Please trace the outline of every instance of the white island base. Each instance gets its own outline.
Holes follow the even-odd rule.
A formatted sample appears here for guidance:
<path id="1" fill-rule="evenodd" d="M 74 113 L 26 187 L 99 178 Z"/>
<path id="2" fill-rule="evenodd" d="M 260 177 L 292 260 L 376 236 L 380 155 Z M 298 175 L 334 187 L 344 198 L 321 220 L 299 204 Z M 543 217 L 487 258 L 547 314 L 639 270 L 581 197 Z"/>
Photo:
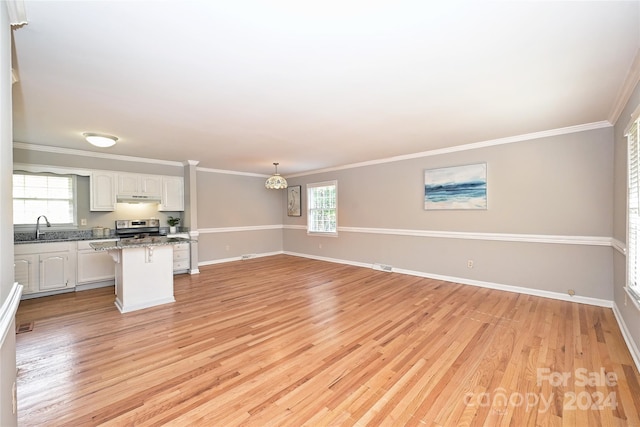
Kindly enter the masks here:
<path id="1" fill-rule="evenodd" d="M 173 245 L 157 245 L 159 246 L 127 247 L 120 249 L 113 249 L 108 251 L 115 261 L 115 285 L 116 297 L 115 304 L 121 313 L 125 313 L 163 304 L 175 302 L 173 280 Z"/>

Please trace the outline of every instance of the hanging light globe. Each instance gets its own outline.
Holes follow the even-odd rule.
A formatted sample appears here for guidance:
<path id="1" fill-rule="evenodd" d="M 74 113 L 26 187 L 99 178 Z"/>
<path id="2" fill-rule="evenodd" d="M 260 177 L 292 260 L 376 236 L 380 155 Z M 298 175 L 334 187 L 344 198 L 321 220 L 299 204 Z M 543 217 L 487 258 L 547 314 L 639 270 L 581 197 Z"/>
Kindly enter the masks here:
<path id="1" fill-rule="evenodd" d="M 288 186 L 286 179 L 279 174 L 276 167 L 280 164 L 274 162 L 275 169 L 275 173 L 266 180 L 265 185 L 266 189 L 286 189 Z"/>

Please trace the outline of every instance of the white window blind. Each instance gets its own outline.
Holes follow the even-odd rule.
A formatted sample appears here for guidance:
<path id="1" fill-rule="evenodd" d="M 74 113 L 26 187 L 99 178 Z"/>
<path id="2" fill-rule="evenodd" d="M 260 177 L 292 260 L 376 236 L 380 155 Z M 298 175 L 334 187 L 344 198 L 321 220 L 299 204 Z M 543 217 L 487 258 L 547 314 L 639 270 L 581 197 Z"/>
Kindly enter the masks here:
<path id="1" fill-rule="evenodd" d="M 307 198 L 308 202 L 307 229 L 308 233 L 337 234 L 337 181 L 329 181 L 331 182 L 316 183 L 307 185 Z"/>
<path id="2" fill-rule="evenodd" d="M 13 173 L 13 219 L 14 225 L 26 225 L 35 224 L 38 216 L 45 215 L 51 224 L 62 225 L 75 225 L 75 177 L 71 175 L 61 175 Z"/>
<path id="3" fill-rule="evenodd" d="M 627 283 L 628 291 L 640 301 L 639 270 L 640 265 L 638 257 L 640 256 L 639 244 L 640 222 L 640 159 L 639 134 L 640 120 L 636 120 L 632 125 L 627 134 L 628 142 L 628 223 L 627 250 Z"/>

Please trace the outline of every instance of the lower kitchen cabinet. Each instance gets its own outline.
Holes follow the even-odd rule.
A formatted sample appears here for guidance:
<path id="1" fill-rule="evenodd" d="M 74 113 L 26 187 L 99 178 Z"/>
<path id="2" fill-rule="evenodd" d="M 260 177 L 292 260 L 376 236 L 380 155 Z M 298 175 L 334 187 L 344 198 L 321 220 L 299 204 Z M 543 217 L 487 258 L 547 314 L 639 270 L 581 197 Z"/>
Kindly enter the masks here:
<path id="1" fill-rule="evenodd" d="M 173 270 L 174 274 L 185 273 L 190 269 L 190 243 L 186 242 L 173 245 Z"/>
<path id="2" fill-rule="evenodd" d="M 76 249 L 74 243 L 66 242 L 64 243 L 39 243 L 18 245 L 14 246 L 14 280 L 24 286 L 23 295 L 56 291 L 76 288 Z"/>
<path id="3" fill-rule="evenodd" d="M 102 239 L 94 241 L 81 241 L 77 242 L 77 273 L 77 284 L 80 285 L 92 284 L 102 282 L 111 282 L 112 285 L 115 280 L 115 264 L 113 259 L 109 253 L 104 251 L 97 251 L 90 247 L 90 243 L 95 242 L 107 242 L 111 240 Z"/>

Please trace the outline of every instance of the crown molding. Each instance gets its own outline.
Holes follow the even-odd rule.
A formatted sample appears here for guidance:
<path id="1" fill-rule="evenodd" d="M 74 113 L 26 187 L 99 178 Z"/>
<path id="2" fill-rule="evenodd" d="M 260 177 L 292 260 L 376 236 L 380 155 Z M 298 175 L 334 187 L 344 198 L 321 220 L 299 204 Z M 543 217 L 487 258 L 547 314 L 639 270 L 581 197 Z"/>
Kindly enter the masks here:
<path id="1" fill-rule="evenodd" d="M 13 148 L 35 151 L 47 152 L 51 153 L 72 155 L 123 161 L 142 163 L 149 163 L 161 165 L 183 167 L 183 163 L 181 162 L 139 157 L 120 155 L 82 150 L 40 145 L 28 143 L 16 142 L 14 140 Z"/>
<path id="2" fill-rule="evenodd" d="M 568 134 L 611 127 L 613 125 L 608 121 L 599 121 L 590 123 L 519 135 L 461 145 L 411 154 L 398 156 L 375 160 L 316 170 L 302 173 L 288 175 L 287 178 L 292 178 L 322 173 L 375 165 L 419 158 L 448 154 L 458 152 L 508 144 Z"/>
<path id="3" fill-rule="evenodd" d="M 213 173 L 233 175 L 239 175 L 244 176 L 264 178 L 268 178 L 270 175 L 261 174 L 245 172 L 227 170 L 208 168 L 198 167 L 195 169 L 199 172 Z"/>
<path id="4" fill-rule="evenodd" d="M 609 114 L 608 121 L 613 124 L 615 124 L 619 118 L 632 95 L 635 88 L 640 80 L 640 49 L 637 49 L 634 60 L 620 89 L 613 106 Z"/>

